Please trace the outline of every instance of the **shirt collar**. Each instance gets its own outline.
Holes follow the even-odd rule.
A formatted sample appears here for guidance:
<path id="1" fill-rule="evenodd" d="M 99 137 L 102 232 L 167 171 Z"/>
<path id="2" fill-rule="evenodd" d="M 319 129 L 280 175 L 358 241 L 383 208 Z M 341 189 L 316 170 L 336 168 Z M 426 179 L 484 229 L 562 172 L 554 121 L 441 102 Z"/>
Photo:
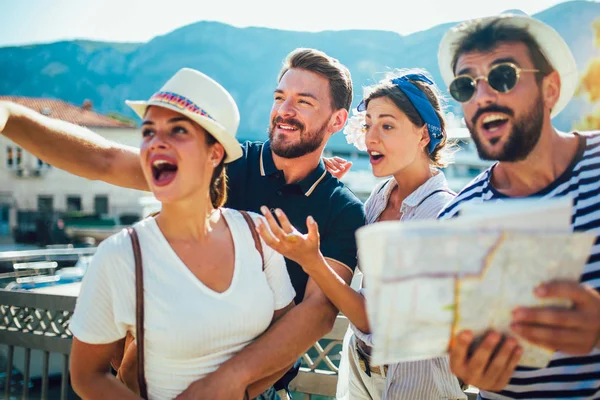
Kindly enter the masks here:
<path id="1" fill-rule="evenodd" d="M 448 189 L 447 182 L 443 173 L 444 172 L 438 170 L 436 174 L 430 178 L 407 197 L 404 200 L 401 207 L 415 207 L 426 197 L 434 191 L 441 189 Z M 385 201 L 383 204 L 387 205 L 392 192 L 397 185 L 396 181 L 392 176 L 381 190 L 379 195 L 384 197 Z"/>
<path id="2" fill-rule="evenodd" d="M 301 189 L 307 197 L 311 195 L 321 181 L 326 177 L 327 173 L 323 162 L 321 158 L 318 165 L 306 178 L 302 180 L 297 183 Z"/>
<path id="3" fill-rule="evenodd" d="M 266 140 L 263 144 L 261 148 L 259 161 L 260 165 L 260 170 L 261 176 L 265 176 L 272 175 L 278 172 L 278 170 L 275 165 L 272 154 L 269 140 Z"/>
<path id="4" fill-rule="evenodd" d="M 301 189 L 307 197 L 311 195 L 321 181 L 326 177 L 327 173 L 323 161 L 320 159 L 318 166 L 304 179 L 296 183 Z M 261 176 L 269 176 L 279 172 L 275 165 L 273 158 L 269 139 L 262 144 L 260 155 L 259 164 Z"/>
<path id="5" fill-rule="evenodd" d="M 430 178 L 423 184 L 407 197 L 406 197 L 402 204 L 408 207 L 414 207 L 418 205 L 423 199 L 429 195 L 434 191 L 442 189 L 448 189 L 447 182 L 443 172 L 438 170 L 436 174 Z"/>

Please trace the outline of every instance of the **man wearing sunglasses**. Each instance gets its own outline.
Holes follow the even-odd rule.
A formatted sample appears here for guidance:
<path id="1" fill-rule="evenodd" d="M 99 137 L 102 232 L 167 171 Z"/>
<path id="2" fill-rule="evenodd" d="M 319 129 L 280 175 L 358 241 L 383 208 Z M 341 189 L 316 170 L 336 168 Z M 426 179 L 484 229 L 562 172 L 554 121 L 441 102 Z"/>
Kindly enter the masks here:
<path id="1" fill-rule="evenodd" d="M 440 219 L 456 216 L 460 204 L 512 198 L 570 196 L 574 205 L 572 224 L 574 230 L 600 233 L 600 132 L 565 133 L 555 130 L 551 121 L 568 103 L 577 85 L 577 70 L 572 53 L 562 38 L 553 29 L 539 21 L 526 16 L 505 15 L 466 22 L 450 30 L 442 40 L 439 52 L 440 70 L 453 98 L 462 103 L 465 120 L 481 158 L 498 162 L 468 185 L 440 214 Z M 460 332 L 450 352 L 451 368 L 460 379 L 479 388 L 481 399 L 506 399 L 563 398 L 600 399 L 600 247 L 595 245 L 580 282 L 553 282 L 537 288 L 535 294 L 539 297 L 557 297 L 571 299 L 573 307 L 561 310 L 542 307 L 534 309 L 519 308 L 513 312 L 513 333 L 535 344 L 557 350 L 548 367 L 536 370 L 516 367 L 522 352 L 514 338 L 501 336 L 498 332 L 489 332 L 476 346 L 471 332 Z"/>

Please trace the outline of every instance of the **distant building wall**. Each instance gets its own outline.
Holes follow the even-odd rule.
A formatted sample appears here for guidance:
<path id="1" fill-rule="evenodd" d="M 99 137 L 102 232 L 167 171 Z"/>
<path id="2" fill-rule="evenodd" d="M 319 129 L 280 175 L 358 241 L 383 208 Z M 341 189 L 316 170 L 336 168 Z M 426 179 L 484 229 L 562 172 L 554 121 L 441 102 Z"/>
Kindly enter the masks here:
<path id="1" fill-rule="evenodd" d="M 149 195 L 145 192 L 122 188 L 99 181 L 88 180 L 71 174 L 43 163 L 31 154 L 19 149 L 15 144 L 0 134 L 0 205 L 10 206 L 10 227 L 14 226 L 16 222 L 16 210 L 37 210 L 40 205 L 40 196 L 48 196 L 41 201 L 48 204 L 50 198 L 54 210 L 66 211 L 69 205 L 76 208 L 80 202 L 81 212 L 95 212 L 96 208 L 107 210 L 109 216 L 116 217 L 124 213 L 142 214 L 142 209 L 139 203 L 139 199 Z M 106 138 L 124 144 L 139 147 L 140 141 L 139 128 L 95 128 L 94 131 Z"/>

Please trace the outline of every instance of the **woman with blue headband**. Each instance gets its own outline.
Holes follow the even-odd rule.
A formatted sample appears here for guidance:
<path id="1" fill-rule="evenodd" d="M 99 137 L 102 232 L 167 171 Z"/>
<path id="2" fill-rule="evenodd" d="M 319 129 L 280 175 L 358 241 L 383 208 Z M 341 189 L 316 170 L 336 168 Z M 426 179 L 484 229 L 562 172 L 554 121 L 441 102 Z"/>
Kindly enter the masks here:
<path id="1" fill-rule="evenodd" d="M 365 204 L 367 223 L 399 220 L 434 219 L 441 210 L 455 195 L 449 188 L 441 168 L 446 165 L 447 153 L 445 125 L 437 89 L 431 80 L 420 71 L 397 74 L 365 89 L 365 96 L 344 132 L 350 142 L 360 149 L 368 151 L 374 175 L 378 177 L 392 176 L 378 184 Z M 303 235 L 293 228 L 280 210 L 275 210 L 281 228 L 267 209 L 263 210 L 270 228 L 260 225 L 258 229 L 266 243 L 285 256 L 298 262 L 342 313 L 349 318 L 351 330 L 345 337 L 338 386 L 338 399 L 384 399 L 388 400 L 411 399 L 466 399 L 457 378 L 451 374 L 447 357 L 400 363 L 382 367 L 370 365 L 370 354 L 373 343 L 362 290 L 356 292 L 337 276 L 319 252 L 319 236 L 317 224 L 309 217 L 307 221 L 308 234 Z"/>

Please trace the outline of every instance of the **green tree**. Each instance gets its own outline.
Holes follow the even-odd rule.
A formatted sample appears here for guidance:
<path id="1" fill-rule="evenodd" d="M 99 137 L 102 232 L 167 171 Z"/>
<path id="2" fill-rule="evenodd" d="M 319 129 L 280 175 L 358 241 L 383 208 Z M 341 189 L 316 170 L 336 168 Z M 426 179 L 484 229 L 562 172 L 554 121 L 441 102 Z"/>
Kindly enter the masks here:
<path id="1" fill-rule="evenodd" d="M 575 95 L 585 95 L 591 103 L 595 105 L 594 110 L 588 115 L 583 117 L 581 121 L 574 126 L 576 130 L 599 130 L 600 128 L 600 57 L 591 60 L 585 73 L 581 79 L 580 84 Z M 595 46 L 600 49 L 600 20 L 597 20 L 593 25 L 595 33 Z"/>

